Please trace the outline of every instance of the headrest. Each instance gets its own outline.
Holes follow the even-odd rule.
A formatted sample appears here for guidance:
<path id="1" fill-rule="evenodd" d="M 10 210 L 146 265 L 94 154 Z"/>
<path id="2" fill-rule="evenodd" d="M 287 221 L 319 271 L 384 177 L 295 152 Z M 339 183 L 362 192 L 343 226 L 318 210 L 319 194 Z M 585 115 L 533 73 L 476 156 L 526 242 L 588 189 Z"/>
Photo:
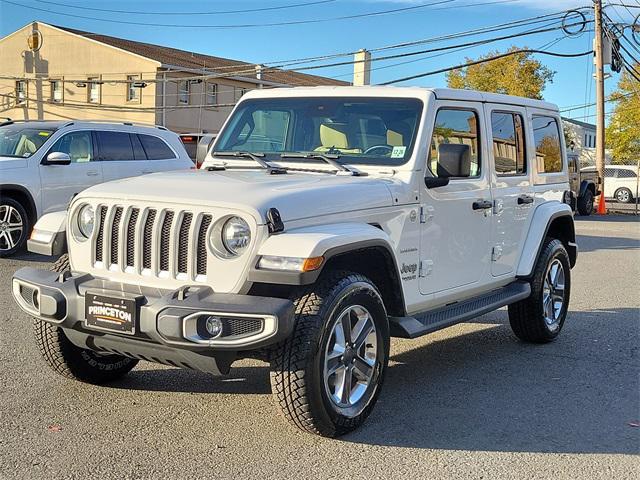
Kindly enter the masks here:
<path id="1" fill-rule="evenodd" d="M 451 144 L 443 143 L 438 146 L 438 154 L 437 173 L 438 177 L 465 177 L 470 175 L 471 157 L 471 150 L 469 145 L 459 144 Z"/>

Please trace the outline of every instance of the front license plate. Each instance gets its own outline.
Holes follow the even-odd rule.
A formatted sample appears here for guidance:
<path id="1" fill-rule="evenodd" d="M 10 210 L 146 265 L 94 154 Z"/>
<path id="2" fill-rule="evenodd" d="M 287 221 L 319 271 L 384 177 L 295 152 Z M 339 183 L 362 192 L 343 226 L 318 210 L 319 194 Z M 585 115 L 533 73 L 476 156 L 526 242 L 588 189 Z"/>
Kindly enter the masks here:
<path id="1" fill-rule="evenodd" d="M 119 298 L 100 295 L 87 292 L 85 296 L 85 322 L 87 327 L 127 334 L 135 334 L 138 314 L 138 307 L 136 299 Z"/>

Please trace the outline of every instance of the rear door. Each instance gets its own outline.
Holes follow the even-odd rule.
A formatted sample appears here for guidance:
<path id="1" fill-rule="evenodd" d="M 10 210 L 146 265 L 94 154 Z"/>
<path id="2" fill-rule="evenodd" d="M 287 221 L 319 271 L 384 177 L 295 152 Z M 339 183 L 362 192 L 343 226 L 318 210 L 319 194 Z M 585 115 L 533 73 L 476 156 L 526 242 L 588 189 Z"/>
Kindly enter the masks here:
<path id="1" fill-rule="evenodd" d="M 512 274 L 515 270 L 521 248 L 528 230 L 534 206 L 534 191 L 531 179 L 529 150 L 526 139 L 526 125 L 527 113 L 524 107 L 496 104 L 485 104 L 486 123 L 488 127 L 491 163 L 491 185 L 493 200 L 493 229 L 491 253 L 491 272 L 494 277 Z"/>
<path id="2" fill-rule="evenodd" d="M 68 154 L 71 159 L 70 165 L 40 165 L 39 169 L 42 188 L 42 204 L 43 214 L 56 211 L 65 210 L 72 198 L 83 190 L 91 186 L 103 182 L 102 164 L 98 161 L 90 130 L 82 130 L 67 133 L 60 137 L 45 154 L 42 158 L 46 159 L 47 155 L 53 152 L 60 152 Z"/>
<path id="3" fill-rule="evenodd" d="M 143 171 L 147 173 L 166 171 L 193 167 L 193 161 L 179 158 L 178 154 L 161 138 L 157 136 L 148 134 L 139 133 L 131 136 L 139 143 L 144 152 L 145 156 Z"/>
<path id="4" fill-rule="evenodd" d="M 131 137 L 128 132 L 109 130 L 95 132 L 96 143 L 99 152 L 98 157 L 102 163 L 104 179 L 106 181 L 136 176 L 143 174 L 144 161 L 136 161 L 136 157 Z"/>

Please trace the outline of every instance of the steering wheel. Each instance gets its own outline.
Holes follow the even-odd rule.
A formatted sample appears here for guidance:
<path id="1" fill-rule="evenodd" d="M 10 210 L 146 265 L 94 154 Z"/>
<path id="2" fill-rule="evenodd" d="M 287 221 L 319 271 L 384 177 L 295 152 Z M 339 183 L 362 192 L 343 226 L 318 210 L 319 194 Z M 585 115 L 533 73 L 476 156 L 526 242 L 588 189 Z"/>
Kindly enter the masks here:
<path id="1" fill-rule="evenodd" d="M 391 154 L 392 150 L 393 152 L 393 147 L 389 145 L 383 144 L 379 144 L 381 145 L 375 145 L 368 148 L 362 153 L 365 154 L 369 154 L 376 150 L 377 149 L 382 149 L 386 151 L 381 153 L 383 154 L 387 154 L 385 153 Z"/>

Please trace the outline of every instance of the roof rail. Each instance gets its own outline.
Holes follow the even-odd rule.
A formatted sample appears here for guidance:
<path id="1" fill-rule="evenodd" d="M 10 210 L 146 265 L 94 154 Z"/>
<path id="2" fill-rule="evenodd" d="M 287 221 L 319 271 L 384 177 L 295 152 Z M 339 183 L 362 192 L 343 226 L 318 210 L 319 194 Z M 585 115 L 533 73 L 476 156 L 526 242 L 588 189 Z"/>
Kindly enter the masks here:
<path id="1" fill-rule="evenodd" d="M 140 126 L 152 128 L 157 128 L 163 130 L 169 130 L 163 126 L 150 123 L 131 121 L 115 121 L 103 119 L 77 119 L 76 122 L 96 123 L 117 124 L 131 126 Z"/>

